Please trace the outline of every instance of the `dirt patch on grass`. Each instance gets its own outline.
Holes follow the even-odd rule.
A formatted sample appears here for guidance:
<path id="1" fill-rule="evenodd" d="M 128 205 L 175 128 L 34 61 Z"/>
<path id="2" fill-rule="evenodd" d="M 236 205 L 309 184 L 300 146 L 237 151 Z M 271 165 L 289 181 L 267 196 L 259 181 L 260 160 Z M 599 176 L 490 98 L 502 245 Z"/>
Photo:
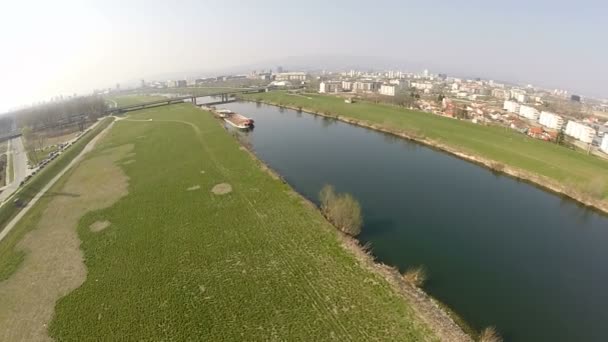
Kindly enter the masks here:
<path id="1" fill-rule="evenodd" d="M 200 189 L 200 185 L 195 185 L 193 186 L 192 186 L 186 189 L 188 191 L 192 191 Z"/>
<path id="2" fill-rule="evenodd" d="M 205 171 L 203 170 L 200 171 L 201 174 L 205 174 Z"/>
<path id="3" fill-rule="evenodd" d="M 214 186 L 211 191 L 215 194 L 217 195 L 221 195 L 229 193 L 232 191 L 232 188 L 230 184 L 226 183 L 221 183 Z"/>
<path id="4" fill-rule="evenodd" d="M 92 232 L 98 232 L 102 230 L 103 230 L 109 226 L 110 226 L 110 222 L 106 220 L 107 221 L 97 221 L 90 225 L 90 227 L 89 227 Z"/>
<path id="5" fill-rule="evenodd" d="M 67 175 L 68 179 L 42 213 L 36 227 L 19 242 L 17 248 L 26 252 L 25 258 L 19 269 L 8 279 L 0 283 L 0 341 L 40 341 L 51 340 L 47 332 L 47 327 L 52 317 L 56 301 L 80 286 L 85 281 L 87 273 L 77 232 L 79 219 L 88 212 L 108 207 L 127 194 L 128 188 L 128 178 L 116 163 L 132 150 L 133 145 L 125 145 L 107 151 L 80 163 L 72 172 Z"/>
<path id="6" fill-rule="evenodd" d="M 128 165 L 133 163 L 136 161 L 133 159 L 129 159 L 131 160 L 128 160 L 122 163 L 124 165 Z"/>

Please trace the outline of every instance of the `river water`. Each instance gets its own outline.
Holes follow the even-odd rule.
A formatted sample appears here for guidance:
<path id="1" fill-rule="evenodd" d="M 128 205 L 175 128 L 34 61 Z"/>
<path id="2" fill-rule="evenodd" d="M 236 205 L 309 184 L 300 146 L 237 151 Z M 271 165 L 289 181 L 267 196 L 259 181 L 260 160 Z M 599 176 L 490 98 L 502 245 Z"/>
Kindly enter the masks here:
<path id="1" fill-rule="evenodd" d="M 430 275 L 425 290 L 452 308 L 476 329 L 495 325 L 506 341 L 608 341 L 608 217 L 583 207 L 572 201 L 429 148 L 381 133 L 297 111 L 247 102 L 239 102 L 221 106 L 253 118 L 257 124 L 254 130 L 242 136 L 259 157 L 285 178 L 299 193 L 316 202 L 318 192 L 324 184 L 333 184 L 338 192 L 351 192 L 361 203 L 365 221 L 360 240 L 371 243 L 377 260 L 404 270 L 412 266 L 424 265 Z"/>

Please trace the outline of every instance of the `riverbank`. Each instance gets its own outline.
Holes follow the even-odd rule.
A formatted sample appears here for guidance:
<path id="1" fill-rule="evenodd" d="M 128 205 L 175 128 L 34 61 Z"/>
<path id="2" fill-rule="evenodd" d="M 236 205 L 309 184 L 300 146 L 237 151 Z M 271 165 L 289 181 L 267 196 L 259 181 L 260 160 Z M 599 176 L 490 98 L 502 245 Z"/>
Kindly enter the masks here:
<path id="1" fill-rule="evenodd" d="M 504 161 L 499 161 L 476 154 L 442 141 L 441 138 L 431 138 L 419 131 L 394 128 L 382 123 L 361 119 L 334 110 L 321 110 L 312 106 L 288 104 L 279 101 L 262 98 L 265 94 L 244 95 L 241 99 L 287 108 L 337 120 L 388 134 L 416 142 L 450 154 L 462 159 L 484 167 L 498 173 L 504 174 L 529 183 L 552 192 L 572 199 L 584 205 L 608 214 L 608 202 L 604 199 L 599 199 L 571 184 L 571 180 L 557 181 L 555 176 L 551 178 L 513 166 Z M 587 174 L 591 177 L 602 177 L 596 187 L 605 187 L 604 179 L 606 175 L 602 165 L 591 171 L 586 168 L 579 173 L 583 176 Z M 314 101 L 313 97 L 296 100 L 306 102 Z M 562 170 L 552 170 L 554 174 L 563 175 Z M 530 156 L 525 156 L 528 158 L 539 163 L 536 159 Z M 571 163 L 560 167 L 574 167 Z M 543 142 L 531 141 L 532 143 L 548 144 Z M 565 175 L 567 179 L 575 177 Z M 576 153 L 569 151 L 564 151 L 564 153 Z M 600 160 L 593 162 L 606 163 Z M 432 114 L 422 114 L 430 117 Z M 550 165 L 544 169 L 551 169 Z"/>
<path id="2" fill-rule="evenodd" d="M 188 104 L 152 108 L 130 113 L 131 120 L 120 120 L 81 166 L 85 173 L 94 160 L 119 167 L 128 180 L 128 187 L 119 200 L 103 209 L 87 213 L 77 221 L 77 230 L 87 277 L 80 286 L 57 301 L 49 328 L 49 335 L 57 340 L 90 338 L 159 340 L 166 336 L 178 336 L 186 340 L 240 340 L 245 336 L 253 340 L 383 340 L 436 341 L 441 338 L 422 320 L 409 302 L 402 299 L 381 276 L 367 270 L 336 238 L 336 232 L 317 211 L 302 204 L 286 185 L 265 173 L 224 130 L 212 116 Z M 82 182 L 98 182 L 95 178 L 73 180 L 70 176 L 67 181 L 77 187 Z M 56 284 L 57 273 L 47 272 L 47 284 Z M 46 264 L 34 265 L 49 271 L 62 266 Z M 80 199 L 63 196 L 53 200 L 74 201 Z M 110 157 L 118 151 L 123 154 L 118 161 Z M 61 192 L 78 193 L 82 192 L 63 188 Z M 20 326 L 6 325 L 13 331 L 20 330 Z M 26 262 L 13 275 L 25 271 Z M 47 240 L 30 237 L 41 243 Z"/>
<path id="3" fill-rule="evenodd" d="M 467 324 L 465 320 L 458 315 L 444 304 L 438 301 L 421 289 L 405 281 L 396 267 L 377 262 L 367 248 L 361 245 L 358 240 L 341 232 L 336 228 L 335 233 L 336 237 L 341 243 L 344 248 L 352 253 L 363 267 L 383 278 L 390 284 L 394 291 L 402 296 L 409 302 L 416 313 L 439 337 L 441 341 L 473 341 L 473 336 L 477 336 L 477 332 Z M 304 205 L 321 214 L 318 207 L 312 202 L 292 188 L 290 184 L 276 171 L 256 155 L 250 146 L 237 138 L 242 150 L 247 152 L 250 157 L 266 172 L 273 178 L 279 180 L 289 188 L 292 195 L 298 198 Z M 223 120 L 218 117 L 221 123 L 223 126 Z"/>

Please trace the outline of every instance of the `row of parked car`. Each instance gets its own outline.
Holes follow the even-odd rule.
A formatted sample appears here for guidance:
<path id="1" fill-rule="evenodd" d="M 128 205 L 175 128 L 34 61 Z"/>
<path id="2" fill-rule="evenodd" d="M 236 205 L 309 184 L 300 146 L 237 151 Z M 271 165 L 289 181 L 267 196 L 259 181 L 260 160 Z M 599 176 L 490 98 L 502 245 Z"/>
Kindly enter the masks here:
<path id="1" fill-rule="evenodd" d="M 26 183 L 29 179 L 35 175 L 40 171 L 48 164 L 62 154 L 67 148 L 71 146 L 77 141 L 81 139 L 90 129 L 88 129 L 83 132 L 78 133 L 74 141 L 62 143 L 57 145 L 57 150 L 49 154 L 47 158 L 43 159 L 43 160 L 33 167 L 33 171 L 28 175 L 24 179 L 20 184 L 20 186 Z"/>

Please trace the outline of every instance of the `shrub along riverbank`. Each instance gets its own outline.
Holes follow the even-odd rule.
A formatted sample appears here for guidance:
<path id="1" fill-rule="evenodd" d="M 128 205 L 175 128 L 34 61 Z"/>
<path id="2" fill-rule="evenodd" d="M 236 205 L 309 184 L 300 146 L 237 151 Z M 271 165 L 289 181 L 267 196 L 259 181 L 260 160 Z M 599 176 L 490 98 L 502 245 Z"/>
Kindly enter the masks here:
<path id="1" fill-rule="evenodd" d="M 243 99 L 288 107 L 321 115 L 333 117 L 343 121 L 408 138 L 453 154 L 459 157 L 485 166 L 499 172 L 532 182 L 555 192 L 564 194 L 583 203 L 608 212 L 608 161 L 560 146 L 534 139 L 502 127 L 476 125 L 470 122 L 446 118 L 431 114 L 409 110 L 391 105 L 362 102 L 347 104 L 339 97 L 313 94 L 302 96 L 294 96 L 282 91 L 243 95 Z"/>

